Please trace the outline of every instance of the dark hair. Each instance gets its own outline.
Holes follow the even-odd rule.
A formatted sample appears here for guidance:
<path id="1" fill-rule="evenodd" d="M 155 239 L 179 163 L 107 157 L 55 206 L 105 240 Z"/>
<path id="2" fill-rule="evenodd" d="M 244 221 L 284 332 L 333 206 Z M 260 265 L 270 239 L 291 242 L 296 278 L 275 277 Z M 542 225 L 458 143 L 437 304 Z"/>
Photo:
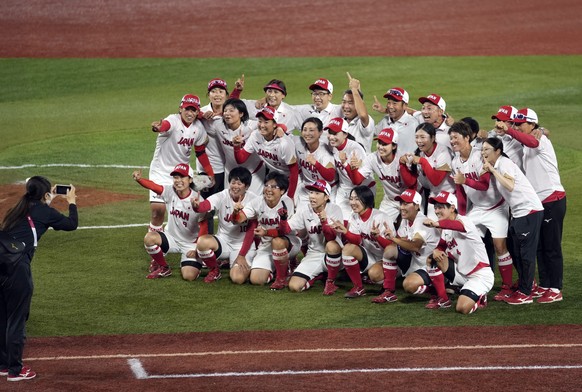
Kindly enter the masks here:
<path id="1" fill-rule="evenodd" d="M 264 86 L 263 91 L 264 89 L 265 93 L 269 85 L 277 85 L 282 91 L 285 96 L 287 96 L 287 91 L 285 83 L 283 81 L 276 79 L 272 79 Z"/>
<path id="2" fill-rule="evenodd" d="M 323 132 L 323 125 L 322 121 L 318 118 L 314 117 L 310 117 L 303 121 L 303 122 L 301 126 L 301 131 L 305 125 L 305 124 L 310 122 L 316 124 L 317 128 L 320 132 Z"/>
<path id="3" fill-rule="evenodd" d="M 248 187 L 251 184 L 252 180 L 252 174 L 247 168 L 240 166 L 237 167 L 233 168 L 229 173 L 228 179 L 229 183 L 233 180 L 238 180 L 242 183 Z"/>
<path id="4" fill-rule="evenodd" d="M 289 186 L 289 181 L 288 176 L 284 175 L 281 173 L 273 171 L 270 171 L 266 176 L 264 180 L 264 184 L 271 180 L 274 180 L 279 188 L 283 191 L 286 192 Z"/>
<path id="5" fill-rule="evenodd" d="M 31 204 L 38 202 L 43 199 L 46 194 L 51 192 L 51 184 L 49 180 L 41 176 L 33 176 L 26 183 L 26 192 L 16 204 L 11 208 L 9 210 L 4 218 L 1 226 L 4 231 L 9 231 L 15 227 L 21 219 L 22 219 L 28 214 Z"/>
<path id="6" fill-rule="evenodd" d="M 394 143 L 391 143 L 393 147 L 393 151 L 392 149 L 393 154 L 396 154 L 398 146 L 398 144 L 393 142 Z M 379 139 L 377 140 L 377 144 L 383 145 L 387 145 L 389 144 Z"/>
<path id="7" fill-rule="evenodd" d="M 223 106 L 223 111 L 227 105 L 231 105 L 232 106 L 242 114 L 241 122 L 247 122 L 249 119 L 249 114 L 247 108 L 245 104 L 242 100 L 234 98 L 228 98 L 230 99 L 226 100 Z"/>
<path id="8" fill-rule="evenodd" d="M 436 137 L 436 129 L 432 124 L 428 123 L 422 123 L 418 125 L 415 130 L 415 133 L 421 130 L 422 130 L 429 134 L 430 136 L 435 137 Z"/>
<path id="9" fill-rule="evenodd" d="M 502 156 L 507 157 L 508 157 L 505 153 L 503 143 L 501 139 L 496 137 L 491 137 L 486 139 L 483 143 L 486 143 L 490 145 L 495 150 L 500 150 Z"/>
<path id="10" fill-rule="evenodd" d="M 344 96 L 345 94 L 352 95 L 353 97 L 353 93 L 351 89 L 349 89 L 344 91 Z M 363 99 L 364 97 L 364 95 L 362 91 L 358 89 L 358 92 L 361 98 Z"/>
<path id="11" fill-rule="evenodd" d="M 366 186 L 356 186 L 358 187 L 354 187 L 350 193 L 355 193 L 358 198 L 366 208 L 374 208 L 375 203 L 373 191 L 368 187 Z"/>
<path id="12" fill-rule="evenodd" d="M 477 134 L 479 132 L 480 128 L 479 123 L 474 118 L 470 117 L 464 117 L 466 118 L 462 118 L 460 121 L 465 123 L 470 127 L 471 131 L 473 134 Z"/>
<path id="13" fill-rule="evenodd" d="M 460 122 L 454 122 L 449 129 L 448 132 L 449 136 L 452 132 L 460 134 L 463 138 L 467 137 L 470 141 L 472 136 L 472 131 L 469 125 L 462 121 L 458 121 Z"/>

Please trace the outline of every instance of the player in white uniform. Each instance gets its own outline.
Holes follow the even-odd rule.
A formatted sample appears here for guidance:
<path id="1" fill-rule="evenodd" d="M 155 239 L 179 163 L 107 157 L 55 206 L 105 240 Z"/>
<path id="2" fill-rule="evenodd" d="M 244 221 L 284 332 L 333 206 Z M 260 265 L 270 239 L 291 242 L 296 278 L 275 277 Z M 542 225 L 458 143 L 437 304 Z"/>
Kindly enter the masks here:
<path id="1" fill-rule="evenodd" d="M 207 213 L 215 210 L 218 221 L 218 228 L 216 236 L 208 234 L 200 237 L 197 242 L 197 252 L 199 260 L 205 264 L 210 269 L 203 282 L 211 283 L 221 278 L 221 271 L 216 260 L 228 260 L 230 267 L 230 277 L 233 282 L 240 284 L 244 283 L 248 275 L 243 271 L 249 268 L 248 260 L 252 260 L 255 251 L 252 247 L 243 248 L 243 244 L 248 231 L 248 221 L 238 226 L 232 223 L 234 204 L 239 203 L 246 204 L 257 197 L 254 193 L 247 192 L 252 180 L 251 172 L 243 167 L 236 167 L 229 172 L 229 188 L 211 196 L 201 203 L 196 200 L 192 202 L 195 211 L 199 213 Z"/>
<path id="2" fill-rule="evenodd" d="M 292 139 L 287 135 L 283 133 L 282 137 L 277 136 L 277 129 L 285 127 L 277 123 L 273 107 L 266 106 L 257 114 L 258 122 L 258 130 L 253 132 L 247 140 L 243 147 L 242 144 L 242 137 L 235 136 L 233 139 L 234 149 L 234 155 L 237 163 L 242 164 L 251 156 L 256 155 L 264 162 L 268 170 L 280 173 L 288 177 L 289 181 L 289 186 L 287 190 L 288 196 L 293 199 L 297 186 L 299 174 L 299 169 L 295 152 L 295 146 Z"/>
<path id="3" fill-rule="evenodd" d="M 418 101 L 422 104 L 422 108 L 420 112 L 415 112 L 414 114 L 420 122 L 424 122 L 432 125 L 436 130 L 436 141 L 440 144 L 447 147 L 452 155 L 452 150 L 448 134 L 449 124 L 448 117 L 446 114 L 446 102 L 442 97 L 436 94 L 430 94 L 425 97 L 421 97 Z"/>
<path id="4" fill-rule="evenodd" d="M 514 119 L 516 130 L 509 128 L 504 131 L 524 145 L 523 165 L 526 176 L 532 185 L 544 207 L 544 215 L 541 229 L 537 256 L 539 277 L 539 284 L 532 292 L 532 296 L 538 298 L 537 303 L 550 303 L 562 300 L 563 262 L 561 240 L 562 242 L 563 223 L 566 211 L 566 194 L 561 182 L 556 155 L 551 141 L 542 133 L 538 140 L 533 134 L 538 128 L 538 116 L 531 108 L 519 109 Z"/>
<path id="5" fill-rule="evenodd" d="M 483 144 L 482 152 L 484 160 L 483 166 L 484 170 L 493 174 L 492 183 L 509 205 L 510 211 L 512 217 L 509 228 L 513 261 L 518 273 L 518 289 L 505 299 L 508 304 L 515 305 L 528 304 L 533 302 L 531 292 L 535 274 L 535 264 L 540 230 L 543 218 L 543 206 L 531 184 L 518 166 L 503 153 L 503 142 L 497 138 L 488 138 Z"/>
<path id="6" fill-rule="evenodd" d="M 280 223 L 293 215 L 295 211 L 293 201 L 285 194 L 289 183 L 288 178 L 282 174 L 274 171 L 267 174 L 264 185 L 263 197 L 253 199 L 248 204 L 236 203 L 235 208 L 234 222 L 241 224 L 251 219 L 248 230 L 254 229 L 254 233 L 260 240 L 255 257 L 251 260 L 250 282 L 255 285 L 263 285 L 269 282 L 274 272 L 276 272 L 276 281 L 270 286 L 272 290 L 278 290 L 286 288 L 289 263 L 289 259 L 295 257 L 300 249 L 300 239 L 293 235 L 285 235 L 286 227 Z"/>
<path id="7" fill-rule="evenodd" d="M 347 168 L 351 159 L 364 160 L 366 154 L 362 146 L 350 138 L 350 136 L 347 132 L 347 122 L 341 118 L 333 118 L 324 129 L 328 132 L 329 145 L 332 149 L 338 178 L 338 186 L 337 193 L 333 202 L 341 208 L 345 217 L 350 216 L 352 209 L 349 199 L 350 193 L 355 185 L 349 176 Z M 362 184 L 371 188 L 375 191 L 375 182 L 373 177 L 365 180 Z"/>
<path id="8" fill-rule="evenodd" d="M 436 300 L 429 302 L 426 308 L 433 309 L 446 308 L 451 306 L 451 302 L 446 292 L 444 280 L 445 276 L 454 286 L 462 286 L 460 292 L 456 306 L 456 311 L 463 314 L 469 314 L 487 305 L 487 294 L 493 286 L 494 276 L 488 261 L 488 256 L 478 230 L 471 219 L 459 214 L 457 210 L 457 200 L 455 196 L 447 192 L 441 192 L 436 197 L 430 198 L 430 202 L 435 204 L 435 208 L 439 221 L 427 219 L 424 224 L 428 227 L 441 229 L 441 240 L 438 246 L 427 261 L 432 282 L 438 296 Z"/>
<path id="9" fill-rule="evenodd" d="M 451 144 L 455 153 L 452 164 L 454 180 L 457 187 L 456 192 L 458 203 L 458 210 L 461 215 L 465 215 L 475 223 L 480 233 L 481 237 L 485 237 L 488 229 L 490 231 L 498 261 L 499 269 L 502 280 L 501 292 L 493 298 L 500 302 L 511 293 L 510 289 L 513 283 L 513 261 L 507 247 L 507 237 L 509 221 L 509 209 L 502 196 L 494 186 L 490 186 L 490 173 L 484 171 L 482 153 L 471 145 L 470 140 L 471 130 L 465 122 L 454 122 L 449 130 Z"/>
<path id="10" fill-rule="evenodd" d="M 491 119 L 495 120 L 494 128 L 489 133 L 488 137 L 495 137 L 500 138 L 503 142 L 503 149 L 505 154 L 523 171 L 523 145 L 508 134 L 499 134 L 495 129 L 504 129 L 502 128 L 510 129 L 514 127 L 513 120 L 517 112 L 517 108 L 510 106 L 501 106 L 496 114 L 491 116 Z"/>
<path id="11" fill-rule="evenodd" d="M 373 119 L 368 113 L 367 109 L 363 100 L 363 94 L 361 91 L 359 80 L 351 77 L 350 73 L 347 73 L 349 81 L 349 89 L 345 91 L 342 100 L 341 108 L 344 119 L 348 122 L 348 133 L 354 137 L 354 140 L 364 147 L 366 153 L 370 154 L 373 140 L 375 123 Z"/>
<path id="12" fill-rule="evenodd" d="M 343 221 L 343 216 L 339 207 L 330 201 L 331 186 L 323 180 L 318 180 L 305 186 L 309 192 L 309 202 L 307 206 L 298 210 L 287 222 L 289 232 L 294 233 L 305 231 L 308 237 L 306 253 L 289 280 L 289 289 L 295 293 L 309 289 L 313 284 L 315 280 L 320 278 L 327 269 L 325 259 L 339 262 L 341 258 L 341 240 L 330 224 L 335 221 Z"/>
<path id="13" fill-rule="evenodd" d="M 356 186 L 349 195 L 349 201 L 352 208 L 352 213 L 349 217 L 347 228 L 343 221 L 337 220 L 333 222 L 334 231 L 343 235 L 344 246 L 342 250 L 341 262 L 353 285 L 352 289 L 345 294 L 345 298 L 356 298 L 366 295 L 362 280 L 361 273 L 368 271 L 374 264 L 382 260 L 385 244 L 380 243 L 376 234 L 380 228 L 386 227 L 394 231 L 394 226 L 385 213 L 374 208 L 374 195 L 370 188 L 363 186 Z M 324 290 L 324 295 L 331 295 L 338 289 L 334 281 L 340 269 L 340 262 L 327 259 L 328 278 Z"/>
<path id="14" fill-rule="evenodd" d="M 342 113 L 341 109 L 341 105 L 333 104 L 331 101 L 333 97 L 333 84 L 327 79 L 320 78 L 308 87 L 312 92 L 312 104 L 304 105 L 295 105 L 294 107 L 301 122 L 310 117 L 320 118 L 325 128 L 333 118 L 341 117 Z M 323 141 L 326 142 L 325 138 Z"/>
<path id="15" fill-rule="evenodd" d="M 409 165 L 416 165 L 419 185 L 429 190 L 430 197 L 434 197 L 441 191 L 454 192 L 455 187 L 452 178 L 450 177 L 452 161 L 451 157 L 450 150 L 436 141 L 436 129 L 429 123 L 423 123 L 418 126 L 416 132 L 416 142 L 420 152 L 419 156 L 408 153 L 401 157 L 401 162 L 408 165 L 401 170 L 405 184 L 409 187 L 413 185 L 413 181 L 410 175 L 414 174 Z M 433 219 L 437 218 L 434 212 L 434 206 L 429 205 L 427 216 Z"/>
<path id="16" fill-rule="evenodd" d="M 145 249 L 152 259 L 150 266 L 150 273 L 146 278 L 151 279 L 166 277 L 171 275 L 171 270 L 165 259 L 164 254 L 169 253 L 181 253 L 181 272 L 183 279 L 191 281 L 198 277 L 200 270 L 195 258 L 196 242 L 199 235 L 207 232 L 206 222 L 201 222 L 203 216 L 194 211 L 190 199 L 200 199 L 199 193 L 193 191 L 193 171 L 187 163 L 179 163 L 171 172 L 169 176 L 174 179 L 172 186 L 158 184 L 150 180 L 142 179 L 140 170 L 134 171 L 132 175 L 134 180 L 138 182 L 141 186 L 155 192 L 165 202 L 169 212 L 169 216 L 165 232 L 152 231 L 147 233 L 144 238 Z"/>
<path id="17" fill-rule="evenodd" d="M 409 95 L 407 91 L 399 87 L 394 87 L 389 89 L 383 97 L 388 99 L 385 107 L 375 98 L 373 109 L 386 115 L 381 120 L 375 127 L 375 133 L 378 134 L 383 130 L 387 128 L 393 129 L 398 135 L 398 149 L 401 154 L 408 153 L 413 153 L 417 147 L 415 140 L 415 135 L 416 127 L 420 124 L 420 120 L 407 112 L 409 100 Z"/>
<path id="18" fill-rule="evenodd" d="M 295 196 L 295 203 L 300 209 L 302 205 L 306 206 L 309 202 L 309 192 L 306 187 L 316 181 L 321 180 L 331 183 L 335 181 L 336 172 L 334 159 L 327 146 L 319 141 L 323 132 L 323 124 L 318 118 L 312 117 L 305 120 L 301 127 L 301 135 L 292 137 L 295 144 L 295 149 L 298 165 L 300 169 L 299 174 L 299 182 Z"/>
<path id="19" fill-rule="evenodd" d="M 382 262 L 370 267 L 369 276 L 374 281 L 383 281 L 383 292 L 371 301 L 375 303 L 389 303 L 397 301 L 397 297 L 395 293 L 397 274 L 404 276 L 403 287 L 406 292 L 413 294 L 422 294 L 428 291 L 431 282 L 426 267 L 426 260 L 438 243 L 439 239 L 439 234 L 436 229 L 427 228 L 422 224 L 427 217 L 421 212 L 422 196 L 413 189 L 407 189 L 395 198 L 400 204 L 402 219 L 400 226 L 396 234 L 387 227 L 378 228 L 377 235 L 381 243 L 386 244 L 383 255 Z"/>
<path id="20" fill-rule="evenodd" d="M 167 174 L 179 163 L 190 161 L 192 148 L 194 147 L 196 155 L 204 168 L 204 172 L 214 179 L 214 174 L 205 150 L 208 137 L 201 121 L 197 120 L 200 109 L 200 101 L 197 96 L 189 94 L 182 98 L 179 109 L 179 113 L 169 115 L 164 120 L 152 122 L 152 131 L 158 133 L 154 155 L 150 165 L 149 179 L 161 185 L 172 185 L 170 178 Z M 154 192 L 150 192 L 151 221 L 149 231 L 160 231 L 164 220 L 165 210 L 165 204 L 159 195 Z"/>
<path id="21" fill-rule="evenodd" d="M 394 199 L 398 196 L 406 189 L 400 175 L 400 166 L 403 165 L 400 161 L 400 155 L 396 150 L 400 148 L 398 143 L 399 137 L 397 133 L 389 127 L 381 131 L 375 139 L 377 140 L 377 152 L 367 155 L 363 162 L 358 160 L 353 157 L 350 160 L 350 165 L 346 167 L 348 174 L 355 185 L 359 185 L 367 178 L 372 178 L 375 174 L 383 187 L 384 194 L 379 209 L 387 214 L 392 222 L 396 222 L 397 218 L 400 213 L 400 204 Z"/>
<path id="22" fill-rule="evenodd" d="M 249 115 L 246 107 L 243 101 L 235 98 L 230 98 L 225 103 L 222 117 L 223 121 L 214 121 L 208 128 L 208 133 L 217 137 L 223 150 L 225 173 L 226 178 L 228 178 L 229 172 L 236 167 L 240 166 L 235 159 L 233 139 L 237 136 L 241 136 L 243 145 L 244 145 L 252 133 L 257 130 L 257 122 L 249 119 Z M 251 185 L 249 191 L 255 194 L 262 194 L 263 185 L 265 174 L 265 167 L 263 162 L 258 156 L 253 155 L 245 162 L 245 166 L 251 171 L 252 179 Z"/>

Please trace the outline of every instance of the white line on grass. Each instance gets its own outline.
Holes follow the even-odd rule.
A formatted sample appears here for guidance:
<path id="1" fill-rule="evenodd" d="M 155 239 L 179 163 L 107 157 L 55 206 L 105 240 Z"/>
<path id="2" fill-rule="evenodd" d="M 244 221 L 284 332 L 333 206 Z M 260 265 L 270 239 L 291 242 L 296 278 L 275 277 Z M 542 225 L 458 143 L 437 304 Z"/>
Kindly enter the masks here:
<path id="1" fill-rule="evenodd" d="M 328 348 L 306 349 L 272 350 L 251 350 L 229 351 L 192 352 L 176 353 L 136 354 L 85 355 L 87 356 L 61 356 L 49 357 L 27 358 L 26 361 L 43 361 L 66 360 L 97 359 L 105 359 L 146 358 L 171 357 L 204 356 L 225 355 L 273 354 L 298 353 L 316 353 L 339 352 L 392 352 L 407 351 L 462 350 L 516 349 L 531 348 L 577 348 L 582 347 L 582 344 L 514 344 L 512 345 L 486 345 L 464 346 L 432 346 L 410 347 L 393 347 L 353 348 Z"/>
<path id="2" fill-rule="evenodd" d="M 87 229 L 85 230 L 92 229 L 110 229 L 123 228 L 136 227 L 147 226 L 150 224 L 148 223 L 138 223 L 134 224 L 115 225 L 105 226 L 87 226 L 79 227 L 76 229 L 80 230 Z"/>
<path id="3" fill-rule="evenodd" d="M 134 168 L 143 168 L 141 169 L 149 168 L 149 166 L 131 165 L 109 164 L 96 165 L 90 164 L 70 164 L 64 163 L 62 164 L 57 163 L 53 164 L 27 164 L 16 166 L 0 166 L 0 170 L 12 170 L 29 168 L 38 167 L 67 167 L 90 168 L 121 168 L 125 169 Z"/>
<path id="4" fill-rule="evenodd" d="M 140 379 L 155 379 L 197 378 L 212 377 L 237 377 L 260 376 L 295 375 L 339 374 L 360 373 L 411 372 L 446 372 L 469 371 L 501 371 L 524 370 L 537 370 L 582 369 L 582 365 L 534 365 L 530 366 L 478 366 L 456 367 L 430 367 L 385 368 L 337 369 L 305 370 L 262 371 L 236 372 L 210 373 L 173 374 L 163 375 L 149 375 Z"/>

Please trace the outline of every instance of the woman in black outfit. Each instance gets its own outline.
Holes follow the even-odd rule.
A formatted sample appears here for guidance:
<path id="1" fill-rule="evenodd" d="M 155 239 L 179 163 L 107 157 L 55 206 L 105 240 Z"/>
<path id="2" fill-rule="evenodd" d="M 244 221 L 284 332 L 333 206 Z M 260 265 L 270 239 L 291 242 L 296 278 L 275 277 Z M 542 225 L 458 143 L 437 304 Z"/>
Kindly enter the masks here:
<path id="1" fill-rule="evenodd" d="M 25 254 L 17 263 L 10 265 L 0 263 L 0 375 L 8 375 L 8 381 L 17 381 L 35 378 L 36 373 L 27 366 L 23 366 L 22 361 L 23 350 L 26 338 L 25 333 L 25 324 L 28 318 L 33 290 L 33 284 L 30 264 L 34 254 L 37 242 L 49 227 L 58 230 L 71 231 L 77 229 L 78 219 L 75 188 L 71 186 L 65 196 L 69 204 L 69 218 L 49 206 L 55 194 L 50 182 L 45 178 L 40 176 L 30 177 L 26 184 L 26 192 L 14 207 L 9 210 L 3 220 L 0 228 L 10 234 L 17 240 L 26 244 Z"/>

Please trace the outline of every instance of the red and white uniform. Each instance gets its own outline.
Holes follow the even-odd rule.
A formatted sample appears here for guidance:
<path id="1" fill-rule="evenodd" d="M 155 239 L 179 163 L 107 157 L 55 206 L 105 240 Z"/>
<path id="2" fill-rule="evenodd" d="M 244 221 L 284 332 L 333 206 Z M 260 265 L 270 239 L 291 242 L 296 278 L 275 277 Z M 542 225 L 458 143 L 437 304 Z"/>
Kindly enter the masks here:
<path id="1" fill-rule="evenodd" d="M 509 209 L 503 198 L 495 186 L 489 186 L 490 178 L 490 174 L 483 171 L 482 151 L 472 148 L 469 158 L 465 161 L 461 158 L 459 153 L 456 153 L 452 161 L 453 173 L 462 172 L 466 179 L 466 183 L 461 186 L 467 198 L 466 216 L 475 221 L 482 237 L 484 237 L 488 228 L 494 238 L 506 238 L 509 221 Z M 464 196 L 457 192 L 457 200 L 463 200 Z M 487 183 L 480 182 L 480 180 Z"/>
<path id="2" fill-rule="evenodd" d="M 523 156 L 524 152 L 523 145 L 518 141 L 511 136 L 506 134 L 502 136 L 498 134 L 495 130 L 490 130 L 488 136 L 491 137 L 495 137 L 501 139 L 503 144 L 503 151 L 523 172 Z"/>
<path id="3" fill-rule="evenodd" d="M 157 137 L 155 150 L 153 158 L 150 164 L 149 177 L 150 180 L 160 185 L 173 185 L 172 177 L 168 175 L 178 163 L 190 161 L 192 149 L 196 146 L 202 146 L 206 144 L 208 140 L 208 136 L 201 122 L 196 120 L 188 126 L 183 123 L 180 114 L 172 114 L 163 119 L 170 124 L 169 130 L 165 132 L 159 132 Z M 163 202 L 154 192 L 150 191 L 150 201 Z"/>
<path id="4" fill-rule="evenodd" d="M 523 166 L 526 176 L 542 202 L 555 192 L 565 192 L 561 182 L 558 166 L 557 158 L 551 141 L 543 134 L 540 139 L 538 147 L 524 147 Z"/>
<path id="5" fill-rule="evenodd" d="M 341 105 L 334 104 L 330 102 L 326 108 L 320 111 L 316 110 L 315 106 L 310 104 L 298 105 L 293 106 L 297 113 L 301 123 L 310 117 L 315 117 L 321 120 L 325 128 L 333 118 L 342 117 Z M 325 130 L 322 136 L 322 140 L 325 135 L 325 141 L 327 144 L 327 133 Z"/>
<path id="6" fill-rule="evenodd" d="M 423 224 L 427 217 L 419 211 L 414 221 L 412 222 L 403 218 L 397 233 L 398 237 L 412 240 L 420 236 L 424 242 L 419 252 L 411 252 L 411 263 L 409 269 L 406 271 L 401 271 L 402 276 L 407 276 L 411 273 L 420 270 L 426 270 L 426 261 L 438 244 L 440 239 L 440 234 L 437 229 L 428 227 Z"/>
<path id="7" fill-rule="evenodd" d="M 206 153 L 215 174 L 224 173 L 224 160 L 225 162 L 224 151 L 220 145 L 220 141 L 215 133 L 208 132 L 210 125 L 214 122 L 222 122 L 222 116 L 215 116 L 209 120 L 204 119 L 202 121 L 208 136 L 208 142 L 206 146 Z M 197 158 L 196 161 L 196 169 L 198 173 L 205 172 L 202 165 Z M 200 109 L 201 114 L 213 110 L 210 103 Z"/>
<path id="8" fill-rule="evenodd" d="M 291 132 L 292 130 L 301 128 L 302 122 L 297 112 L 294 107 L 284 102 L 281 102 L 278 108 L 275 109 L 275 116 L 278 124 L 284 124 L 287 128 L 287 133 Z M 261 111 L 255 107 L 256 100 L 250 100 L 244 99 L 242 100 L 247 108 L 250 118 L 255 118 L 257 113 Z"/>
<path id="9" fill-rule="evenodd" d="M 305 144 L 299 136 L 293 136 L 292 139 L 294 141 L 297 160 L 299 168 L 299 180 L 295 196 L 295 201 L 297 206 L 301 206 L 301 203 L 308 203 L 309 199 L 309 194 L 305 186 L 313 183 L 318 180 L 323 180 L 329 183 L 335 182 L 335 160 L 332 155 L 324 144 L 320 143 L 319 147 L 312 153 L 308 149 Z M 312 154 L 317 162 L 315 166 L 311 164 L 306 160 L 309 154 Z M 331 170 L 327 167 L 330 163 L 334 166 Z M 327 174 L 325 177 L 322 173 L 322 171 Z"/>
<path id="10" fill-rule="evenodd" d="M 352 121 L 346 119 L 344 120 L 348 123 L 348 127 L 347 131 L 349 134 L 354 136 L 356 142 L 363 146 L 366 153 L 370 155 L 374 135 L 375 123 L 372 117 L 369 115 L 369 121 L 368 126 L 364 126 L 361 121 L 360 117 L 355 117 Z"/>
<path id="11" fill-rule="evenodd" d="M 288 136 L 278 137 L 273 138 L 271 141 L 267 141 L 258 130 L 251 134 L 242 148 L 244 150 L 252 156 L 256 155 L 263 161 L 269 170 L 278 172 L 289 176 L 290 172 L 289 165 L 296 161 L 295 150 L 295 146 L 292 139 Z"/>
<path id="12" fill-rule="evenodd" d="M 417 145 L 415 141 L 415 137 L 416 127 L 420 124 L 419 119 L 405 112 L 404 113 L 399 120 L 394 121 L 388 116 L 384 116 L 375 128 L 376 136 L 382 129 L 391 128 L 398 134 L 398 152 L 402 154 L 409 153 L 413 153 L 417 149 Z"/>
<path id="13" fill-rule="evenodd" d="M 361 235 L 361 241 L 359 246 L 363 248 L 367 255 L 368 260 L 368 264 L 362 272 L 367 270 L 375 263 L 383 259 L 384 248 L 378 243 L 377 239 L 370 235 L 373 225 L 381 229 L 379 230 L 384 230 L 384 223 L 387 223 L 390 230 L 394 231 L 394 227 L 393 223 L 386 214 L 375 208 L 371 210 L 369 217 L 362 217 L 360 214 L 352 212 L 349 216 L 348 226 L 347 227 L 350 234 Z"/>
<path id="14" fill-rule="evenodd" d="M 446 124 L 446 118 L 441 123 L 436 129 L 436 133 L 435 138 L 436 142 L 448 148 L 450 154 L 453 153 L 449 135 L 448 136 L 448 131 L 451 127 Z M 418 121 L 420 125 L 420 123 L 424 123 L 424 119 L 421 111 L 415 111 L 413 115 Z"/>

